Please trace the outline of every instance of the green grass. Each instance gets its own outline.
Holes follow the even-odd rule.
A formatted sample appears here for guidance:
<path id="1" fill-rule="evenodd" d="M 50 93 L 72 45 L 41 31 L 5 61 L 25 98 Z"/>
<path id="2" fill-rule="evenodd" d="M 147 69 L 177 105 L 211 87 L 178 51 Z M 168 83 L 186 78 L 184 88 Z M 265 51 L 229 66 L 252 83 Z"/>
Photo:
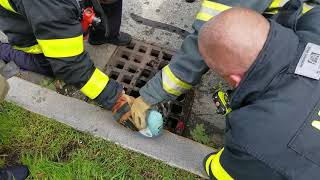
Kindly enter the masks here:
<path id="1" fill-rule="evenodd" d="M 21 163 L 26 165 L 30 168 L 31 174 L 30 179 L 61 179 L 65 180 L 72 179 L 130 179 L 198 179 L 200 178 L 188 172 L 171 167 L 159 161 L 151 159 L 143 155 L 124 149 L 119 146 L 112 143 L 75 130 L 58 122 L 30 112 L 23 109 L 11 103 L 5 102 L 0 115 L 0 166 L 7 166 Z"/>

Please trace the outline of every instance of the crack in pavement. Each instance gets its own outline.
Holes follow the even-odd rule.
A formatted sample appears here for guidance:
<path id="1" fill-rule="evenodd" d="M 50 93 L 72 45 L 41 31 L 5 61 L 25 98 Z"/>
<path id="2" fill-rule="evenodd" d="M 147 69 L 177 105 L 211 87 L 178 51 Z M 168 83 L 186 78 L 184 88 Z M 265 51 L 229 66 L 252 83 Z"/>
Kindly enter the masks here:
<path id="1" fill-rule="evenodd" d="M 144 18 L 136 14 L 132 13 L 130 15 L 132 19 L 138 23 L 138 24 L 142 24 L 148 26 L 158 29 L 164 30 L 170 32 L 177 34 L 182 38 L 184 39 L 185 38 L 191 33 L 185 30 L 172 25 L 167 24 L 156 21 L 151 20 L 146 18 Z"/>

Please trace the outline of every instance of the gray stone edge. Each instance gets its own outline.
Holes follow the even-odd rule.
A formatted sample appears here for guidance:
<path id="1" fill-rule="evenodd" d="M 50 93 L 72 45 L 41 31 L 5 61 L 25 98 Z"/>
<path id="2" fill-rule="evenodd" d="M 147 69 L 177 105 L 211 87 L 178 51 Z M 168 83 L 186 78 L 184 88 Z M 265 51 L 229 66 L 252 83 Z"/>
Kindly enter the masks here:
<path id="1" fill-rule="evenodd" d="M 123 147 L 148 156 L 161 161 L 167 164 L 190 172 L 206 178 L 202 165 L 203 158 L 209 153 L 216 150 L 191 140 L 166 131 L 160 137 L 153 139 L 149 139 L 127 129 L 112 120 L 111 112 L 102 109 L 94 105 L 69 97 L 64 96 L 50 90 L 16 77 L 12 77 L 8 81 L 10 85 L 10 89 L 6 100 L 17 104 L 30 111 L 56 120 L 80 131 L 87 132 L 96 136 L 115 143 Z"/>

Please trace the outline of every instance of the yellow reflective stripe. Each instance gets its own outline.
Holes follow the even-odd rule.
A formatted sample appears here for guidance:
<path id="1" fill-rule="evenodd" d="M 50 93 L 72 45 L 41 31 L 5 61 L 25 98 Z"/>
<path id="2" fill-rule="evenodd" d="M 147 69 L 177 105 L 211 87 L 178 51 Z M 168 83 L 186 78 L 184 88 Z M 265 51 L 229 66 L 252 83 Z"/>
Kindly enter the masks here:
<path id="1" fill-rule="evenodd" d="M 196 17 L 196 19 L 203 21 L 208 21 L 215 16 L 210 15 L 205 13 L 199 12 Z"/>
<path id="2" fill-rule="evenodd" d="M 303 5 L 303 11 L 302 12 L 303 14 L 309 11 L 314 7 L 310 5 L 309 5 L 305 3 Z"/>
<path id="3" fill-rule="evenodd" d="M 165 66 L 162 70 L 162 83 L 164 90 L 170 94 L 172 94 L 176 96 L 180 96 L 183 92 L 192 88 L 192 86 L 182 81 L 175 76 L 171 71 L 169 67 L 170 66 Z"/>
<path id="4" fill-rule="evenodd" d="M 233 180 L 233 179 L 225 170 L 222 166 L 220 162 L 220 157 L 224 149 L 224 148 L 222 149 L 215 155 L 213 161 L 212 159 L 211 168 L 212 174 L 214 175 L 216 179 L 221 180 Z"/>
<path id="5" fill-rule="evenodd" d="M 29 47 L 23 47 L 13 46 L 14 49 L 18 50 L 23 51 L 30 54 L 41 54 L 42 52 L 41 47 L 37 44 Z"/>
<path id="6" fill-rule="evenodd" d="M 268 8 L 265 13 L 270 14 L 274 14 L 278 13 L 280 8 L 286 3 L 290 0 L 274 0 L 270 6 Z"/>
<path id="7" fill-rule="evenodd" d="M 163 70 L 164 70 L 165 73 L 170 79 L 171 80 L 177 85 L 185 89 L 191 89 L 192 87 L 191 85 L 182 81 L 175 76 L 171 71 L 168 65 L 166 66 L 165 66 Z"/>
<path id="8" fill-rule="evenodd" d="M 204 0 L 204 2 L 202 4 L 203 7 L 205 7 L 213 9 L 221 12 L 227 10 L 231 8 L 231 7 L 226 5 L 214 2 L 208 1 L 209 0 Z"/>
<path id="9" fill-rule="evenodd" d="M 202 3 L 202 7 L 198 14 L 197 13 L 196 19 L 203 21 L 209 21 L 209 20 L 223 11 L 232 8 L 229 6 L 214 2 L 211 2 L 206 0 Z"/>
<path id="10" fill-rule="evenodd" d="M 0 0 L 0 5 L 6 9 L 13 12 L 17 13 L 10 4 L 9 0 Z"/>
<path id="11" fill-rule="evenodd" d="M 81 36 L 76 37 L 60 39 L 55 39 L 45 40 L 37 39 L 38 42 L 43 52 L 43 53 L 46 57 L 59 58 L 76 56 L 82 53 L 84 50 L 83 35 L 79 35 Z"/>
<path id="12" fill-rule="evenodd" d="M 216 155 L 212 155 L 206 160 L 205 169 L 208 176 L 210 173 L 210 164 L 214 158 L 215 156 Z"/>
<path id="13" fill-rule="evenodd" d="M 280 4 L 281 0 L 274 0 L 270 6 L 269 8 L 279 8 L 280 6 Z"/>
<path id="14" fill-rule="evenodd" d="M 320 130 L 320 121 L 315 120 L 312 122 L 312 126 L 317 129 Z"/>
<path id="15" fill-rule="evenodd" d="M 182 93 L 182 92 L 175 89 L 166 83 L 163 83 L 163 86 L 164 90 L 170 94 L 172 94 L 176 96 L 180 96 Z"/>
<path id="16" fill-rule="evenodd" d="M 266 11 L 266 13 L 273 14 L 274 14 L 278 13 L 280 6 L 281 0 L 274 0 L 271 5 L 270 5 Z"/>
<path id="17" fill-rule="evenodd" d="M 94 72 L 88 81 L 80 90 L 80 91 L 91 99 L 95 99 L 104 89 L 106 85 L 107 85 L 109 81 L 109 77 L 106 75 L 101 71 L 97 68 L 96 68 Z"/>

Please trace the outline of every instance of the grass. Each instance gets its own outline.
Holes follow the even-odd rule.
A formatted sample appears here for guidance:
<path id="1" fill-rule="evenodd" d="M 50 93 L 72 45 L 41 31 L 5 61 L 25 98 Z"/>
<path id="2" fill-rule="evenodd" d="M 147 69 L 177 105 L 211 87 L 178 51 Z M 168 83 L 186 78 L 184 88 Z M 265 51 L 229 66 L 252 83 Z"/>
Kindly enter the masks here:
<path id="1" fill-rule="evenodd" d="M 25 110 L 11 103 L 5 102 L 0 113 L 0 167 L 23 163 L 28 166 L 31 172 L 29 179 L 61 179 L 65 180 L 72 179 L 130 179 L 200 179 L 197 176 L 185 171 L 171 167 L 161 162 L 123 148 L 110 142 L 97 138 L 85 133 L 79 132 L 67 126 L 52 120 Z"/>

